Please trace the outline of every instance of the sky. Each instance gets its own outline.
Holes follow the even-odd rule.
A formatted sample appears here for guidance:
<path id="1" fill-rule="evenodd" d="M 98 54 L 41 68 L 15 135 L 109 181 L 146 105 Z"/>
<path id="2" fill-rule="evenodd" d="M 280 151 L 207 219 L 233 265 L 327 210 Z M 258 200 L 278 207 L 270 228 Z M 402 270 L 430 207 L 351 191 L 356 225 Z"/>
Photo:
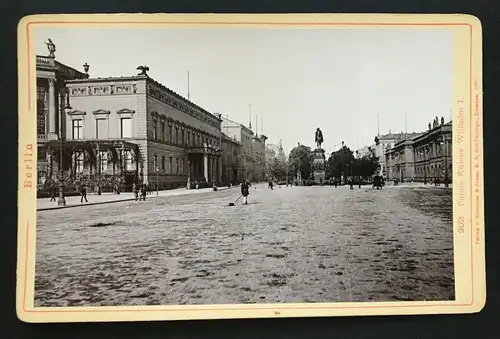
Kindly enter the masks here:
<path id="1" fill-rule="evenodd" d="M 45 43 L 50 37 L 56 46 L 56 60 L 83 72 L 83 63 L 90 64 L 89 77 L 129 76 L 137 74 L 137 65 L 149 66 L 149 76 L 187 98 L 189 89 L 191 101 L 213 113 L 217 113 L 248 126 L 250 113 L 253 130 L 268 137 L 268 143 L 276 144 L 281 140 L 287 153 L 299 143 L 315 148 L 314 133 L 317 127 L 321 128 L 324 138 L 323 148 L 330 152 L 339 148 L 342 141 L 353 149 L 371 145 L 379 127 L 380 134 L 425 131 L 429 122 L 436 116 L 450 120 L 452 69 L 452 32 L 444 29 L 421 29 L 397 28 L 384 29 L 292 28 L 182 28 L 76 27 L 44 26 L 35 29 L 35 50 L 38 55 L 49 55 Z"/>

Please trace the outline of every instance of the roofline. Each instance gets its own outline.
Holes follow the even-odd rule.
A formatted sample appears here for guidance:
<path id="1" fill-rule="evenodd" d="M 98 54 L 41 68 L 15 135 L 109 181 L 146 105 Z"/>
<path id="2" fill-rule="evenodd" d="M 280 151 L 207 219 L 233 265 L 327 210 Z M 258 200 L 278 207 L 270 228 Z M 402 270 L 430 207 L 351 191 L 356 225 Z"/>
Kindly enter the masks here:
<path id="1" fill-rule="evenodd" d="M 212 113 L 184 97 L 161 83 L 146 75 L 136 75 L 134 76 L 128 76 L 97 78 L 92 78 L 69 80 L 67 82 L 68 84 L 73 83 L 79 83 L 92 82 L 90 83 L 113 81 L 130 81 L 145 80 L 150 82 L 158 86 L 169 94 L 174 96 L 182 101 L 186 104 L 191 105 L 212 118 L 214 118 L 221 122 L 223 121 L 221 114 L 220 118 L 218 113 Z"/>

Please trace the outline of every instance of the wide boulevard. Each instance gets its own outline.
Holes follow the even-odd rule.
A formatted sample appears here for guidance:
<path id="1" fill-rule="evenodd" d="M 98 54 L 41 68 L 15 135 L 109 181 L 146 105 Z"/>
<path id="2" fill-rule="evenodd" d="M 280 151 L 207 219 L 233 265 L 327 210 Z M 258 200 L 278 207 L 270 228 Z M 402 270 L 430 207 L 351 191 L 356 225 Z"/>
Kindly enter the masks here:
<path id="1" fill-rule="evenodd" d="M 389 186 L 379 191 L 367 186 L 351 190 L 347 187 L 276 187 L 271 191 L 265 184 L 251 187 L 248 205 L 227 206 L 240 196 L 239 186 L 222 191 L 154 198 L 143 202 L 127 201 L 115 203 L 38 212 L 35 296 L 35 306 L 81 306 L 189 304 L 364 301 L 454 300 L 452 205 L 451 189 L 428 186 Z"/>

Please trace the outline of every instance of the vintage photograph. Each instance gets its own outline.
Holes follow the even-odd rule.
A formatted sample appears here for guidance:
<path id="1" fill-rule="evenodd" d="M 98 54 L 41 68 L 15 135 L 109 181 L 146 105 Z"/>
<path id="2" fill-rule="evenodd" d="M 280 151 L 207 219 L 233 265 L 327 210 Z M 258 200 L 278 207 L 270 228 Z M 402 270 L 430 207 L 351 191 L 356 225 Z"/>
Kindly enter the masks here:
<path id="1" fill-rule="evenodd" d="M 456 297 L 453 236 L 453 162 L 452 31 L 438 28 L 418 29 L 396 27 L 360 28 L 231 27 L 121 26 L 41 25 L 33 28 L 33 44 L 36 53 L 37 203 L 34 307 L 366 302 L 454 301 Z"/>

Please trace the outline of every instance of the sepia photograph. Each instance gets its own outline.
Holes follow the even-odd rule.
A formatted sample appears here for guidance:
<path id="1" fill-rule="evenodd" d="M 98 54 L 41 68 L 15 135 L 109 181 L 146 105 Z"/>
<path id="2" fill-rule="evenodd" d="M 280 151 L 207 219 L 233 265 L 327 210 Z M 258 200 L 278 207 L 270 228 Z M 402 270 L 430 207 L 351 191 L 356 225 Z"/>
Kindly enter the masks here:
<path id="1" fill-rule="evenodd" d="M 458 162 L 453 158 L 456 126 L 469 118 L 463 109 L 455 111 L 453 60 L 454 48 L 453 30 L 434 27 L 419 29 L 404 27 L 237 27 L 182 25 L 123 26 L 117 25 L 38 25 L 31 28 L 31 46 L 36 77 L 36 178 L 36 232 L 33 236 L 33 306 L 39 308 L 112 306 L 357 303 L 455 301 L 457 296 L 454 232 L 454 180 Z"/>

